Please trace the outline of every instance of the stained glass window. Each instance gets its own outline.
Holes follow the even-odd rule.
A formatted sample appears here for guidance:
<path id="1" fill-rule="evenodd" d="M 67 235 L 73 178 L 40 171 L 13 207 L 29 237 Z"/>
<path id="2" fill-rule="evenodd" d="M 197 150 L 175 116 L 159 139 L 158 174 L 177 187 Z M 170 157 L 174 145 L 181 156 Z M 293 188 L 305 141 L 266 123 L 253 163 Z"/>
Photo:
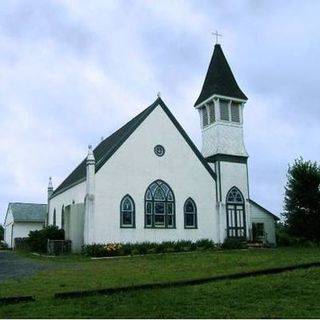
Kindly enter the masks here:
<path id="1" fill-rule="evenodd" d="M 125 195 L 121 201 L 120 208 L 120 226 L 123 227 L 130 228 L 134 228 L 135 226 L 135 207 L 134 202 L 130 195 Z"/>
<path id="2" fill-rule="evenodd" d="M 184 214 L 185 228 L 197 228 L 197 211 L 195 202 L 190 198 L 188 198 L 185 203 L 184 208 Z"/>
<path id="3" fill-rule="evenodd" d="M 169 185 L 159 179 L 150 185 L 147 189 L 145 196 L 145 227 L 148 228 L 152 227 L 159 228 L 175 228 L 175 206 L 174 195 Z"/>

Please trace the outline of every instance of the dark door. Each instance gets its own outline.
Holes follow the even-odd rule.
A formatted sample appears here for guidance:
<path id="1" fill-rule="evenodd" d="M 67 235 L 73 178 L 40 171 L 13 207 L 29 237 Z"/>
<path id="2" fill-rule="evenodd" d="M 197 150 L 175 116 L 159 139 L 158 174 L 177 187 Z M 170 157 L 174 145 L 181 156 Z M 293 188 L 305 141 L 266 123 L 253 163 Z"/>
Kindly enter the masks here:
<path id="1" fill-rule="evenodd" d="M 227 195 L 226 202 L 227 229 L 227 238 L 246 238 L 246 228 L 245 211 L 244 200 L 242 194 L 238 188 L 234 187 L 230 189 Z"/>
<path id="2" fill-rule="evenodd" d="M 227 234 L 228 238 L 245 238 L 246 236 L 246 228 L 245 217 L 244 206 L 242 205 L 231 204 L 227 204 Z"/>

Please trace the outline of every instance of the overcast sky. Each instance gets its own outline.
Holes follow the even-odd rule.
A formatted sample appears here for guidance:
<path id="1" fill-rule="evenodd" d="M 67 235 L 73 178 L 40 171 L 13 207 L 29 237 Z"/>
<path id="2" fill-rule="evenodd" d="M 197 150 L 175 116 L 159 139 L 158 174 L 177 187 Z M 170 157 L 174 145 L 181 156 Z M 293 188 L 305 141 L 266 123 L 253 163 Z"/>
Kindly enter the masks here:
<path id="1" fill-rule="evenodd" d="M 201 143 L 199 117 L 193 106 L 201 88 L 214 45 L 211 32 L 217 29 L 223 36 L 221 45 L 238 82 L 249 99 L 245 107 L 244 123 L 245 143 L 249 156 L 250 197 L 276 214 L 282 211 L 287 166 L 297 157 L 319 161 L 320 145 L 320 90 L 319 86 L 320 66 L 320 1 L 211 1 L 128 1 L 49 1 L 45 0 L 19 1 L 1 1 L 0 12 L 0 143 L 1 156 L 0 177 L 0 223 L 4 218 L 8 202 L 46 202 L 46 190 L 49 176 L 53 177 L 55 188 L 85 156 L 88 144 L 96 145 L 102 136 L 106 137 L 155 100 L 157 91 L 161 91 L 163 99 L 200 149 Z"/>

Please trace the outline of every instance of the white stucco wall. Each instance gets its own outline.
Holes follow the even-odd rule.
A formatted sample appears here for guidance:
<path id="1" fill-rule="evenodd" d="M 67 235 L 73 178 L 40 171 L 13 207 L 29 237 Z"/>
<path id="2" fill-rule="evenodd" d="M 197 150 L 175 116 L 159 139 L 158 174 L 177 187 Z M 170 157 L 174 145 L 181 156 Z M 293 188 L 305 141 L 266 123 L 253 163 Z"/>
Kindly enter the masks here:
<path id="1" fill-rule="evenodd" d="M 17 238 L 23 237 L 27 237 L 30 231 L 33 231 L 42 229 L 44 225 L 44 222 L 13 222 L 12 217 L 11 219 L 7 219 L 5 227 L 5 241 L 11 249 L 12 248 L 14 247 L 14 239 Z"/>
<path id="2" fill-rule="evenodd" d="M 246 229 L 247 237 L 248 238 L 250 234 L 251 219 L 250 210 L 250 205 L 248 201 L 249 196 L 247 173 L 247 167 L 245 163 L 240 163 L 221 161 L 218 163 L 220 164 L 216 163 L 217 172 L 221 178 L 221 201 L 219 195 L 220 211 L 220 228 L 221 242 L 227 237 L 227 227 L 226 204 L 226 197 L 230 189 L 235 186 L 240 190 L 244 198 L 245 204 Z M 218 191 L 220 195 L 220 189 L 218 183 Z"/>
<path id="3" fill-rule="evenodd" d="M 202 150 L 203 155 L 206 157 L 210 156 L 214 154 L 230 154 L 240 156 L 247 156 L 248 154 L 245 148 L 243 138 L 243 130 L 242 125 L 224 121 L 220 121 L 214 123 L 209 126 L 205 127 L 202 132 L 202 137 L 203 141 Z"/>
<path id="4" fill-rule="evenodd" d="M 13 234 L 13 238 L 23 237 L 27 237 L 30 231 L 33 231 L 42 229 L 44 226 L 44 222 L 14 222 Z"/>
<path id="5" fill-rule="evenodd" d="M 61 214 L 63 205 L 65 207 L 74 203 L 76 204 L 80 203 L 84 203 L 85 193 L 85 182 L 82 182 L 78 184 L 60 194 L 51 199 L 50 198 L 49 215 L 49 224 L 53 224 L 53 213 L 55 208 L 56 210 L 56 225 L 60 227 L 61 227 Z"/>
<path id="6" fill-rule="evenodd" d="M 273 216 L 267 213 L 263 210 L 257 206 L 252 203 L 250 203 L 251 215 L 251 223 L 263 223 L 264 225 L 264 230 L 266 234 L 267 238 L 267 241 L 272 244 L 276 244 L 275 229 L 275 220 Z"/>
<path id="7" fill-rule="evenodd" d="M 84 242 L 84 203 L 71 205 L 66 207 L 65 212 L 65 240 L 72 240 L 72 252 L 80 252 L 82 246 Z"/>
<path id="8" fill-rule="evenodd" d="M 199 160 L 163 110 L 158 106 L 97 173 L 95 177 L 95 214 L 94 219 L 95 237 L 94 242 L 119 242 L 164 241 L 184 239 L 193 240 L 204 238 L 209 238 L 218 242 L 218 231 L 215 186 L 215 181 Z M 144 227 L 144 197 L 147 187 L 156 179 L 161 179 L 170 185 L 175 195 L 176 207 L 176 229 L 148 229 Z M 135 200 L 136 216 L 136 228 L 132 229 L 120 228 L 120 201 L 128 193 Z M 183 210 L 184 202 L 188 197 L 192 197 L 196 203 L 198 215 L 198 229 L 184 229 L 184 215 Z M 155 156 L 154 147 L 158 144 L 163 145 L 166 151 L 163 157 Z"/>

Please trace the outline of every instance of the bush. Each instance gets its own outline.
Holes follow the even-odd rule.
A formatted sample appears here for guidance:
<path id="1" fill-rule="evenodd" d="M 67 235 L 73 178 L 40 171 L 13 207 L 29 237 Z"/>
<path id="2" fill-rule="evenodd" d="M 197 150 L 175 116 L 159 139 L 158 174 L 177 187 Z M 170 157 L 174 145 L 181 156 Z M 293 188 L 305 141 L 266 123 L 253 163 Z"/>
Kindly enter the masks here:
<path id="1" fill-rule="evenodd" d="M 0 250 L 4 250 L 8 249 L 8 247 L 7 243 L 5 243 L 2 239 L 0 242 Z"/>
<path id="2" fill-rule="evenodd" d="M 282 247 L 286 247 L 290 246 L 297 247 L 314 247 L 318 246 L 317 242 L 316 241 L 312 241 L 306 238 L 293 236 L 288 231 L 288 227 L 282 223 L 278 223 L 276 226 L 276 240 L 277 246 Z"/>
<path id="3" fill-rule="evenodd" d="M 106 245 L 105 245 L 104 249 L 105 249 L 107 256 L 116 256 L 121 254 L 122 253 L 121 251 L 122 245 L 118 243 L 110 243 Z"/>
<path id="4" fill-rule="evenodd" d="M 90 245 L 84 245 L 82 248 L 82 254 L 93 257 L 101 257 L 106 256 L 105 244 L 92 244 Z"/>
<path id="5" fill-rule="evenodd" d="M 183 240 L 174 242 L 170 241 L 163 242 L 159 243 L 143 242 L 139 243 L 126 243 L 122 244 L 118 243 L 100 244 L 85 245 L 82 249 L 82 254 L 93 257 L 121 256 L 128 255 L 139 255 L 161 253 L 168 253 L 179 252 L 192 251 L 197 249 L 204 250 L 215 248 L 215 243 L 211 240 L 206 239 L 202 239 L 195 242 L 187 241 Z"/>
<path id="6" fill-rule="evenodd" d="M 177 253 L 178 252 L 185 251 L 185 250 L 188 246 L 191 250 L 192 246 L 192 242 L 191 241 L 182 240 L 174 242 L 173 247 Z"/>
<path id="7" fill-rule="evenodd" d="M 199 247 L 206 249 L 211 249 L 215 248 L 215 244 L 212 240 L 206 239 L 201 239 L 197 241 L 196 240 L 196 244 L 195 242 L 197 248 L 201 248 Z"/>
<path id="8" fill-rule="evenodd" d="M 30 231 L 27 241 L 31 251 L 33 251 L 41 253 L 46 253 L 47 251 L 47 244 L 48 240 L 64 240 L 64 230 L 60 229 L 56 226 L 49 226 L 40 230 Z"/>
<path id="9" fill-rule="evenodd" d="M 242 249 L 247 248 L 247 246 L 244 240 L 235 238 L 226 238 L 221 247 L 224 249 Z"/>

